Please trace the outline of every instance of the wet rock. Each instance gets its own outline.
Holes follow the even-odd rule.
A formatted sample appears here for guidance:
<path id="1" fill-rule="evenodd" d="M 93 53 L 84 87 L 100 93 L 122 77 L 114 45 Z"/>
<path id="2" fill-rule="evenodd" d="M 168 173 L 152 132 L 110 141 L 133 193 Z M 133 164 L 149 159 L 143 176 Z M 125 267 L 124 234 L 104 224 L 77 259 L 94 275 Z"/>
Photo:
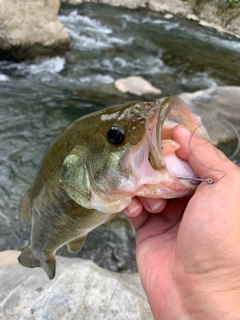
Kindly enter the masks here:
<path id="1" fill-rule="evenodd" d="M 102 5 L 103 4 L 106 4 L 114 6 L 121 6 L 126 7 L 131 9 L 135 9 L 141 7 L 145 7 L 147 2 L 149 1 L 145 0 L 107 0 L 101 0 Z M 62 3 L 66 3 L 74 5 L 80 4 L 86 2 L 90 2 L 88 1 L 90 0 L 61 0 Z M 93 3 L 94 1 L 94 0 L 92 1 Z"/>
<path id="2" fill-rule="evenodd" d="M 60 4 L 58 0 L 32 0 L 28 1 L 14 0 L 0 0 L 0 55 L 1 59 L 13 59 L 18 61 L 28 58 L 33 58 L 40 55 L 49 56 L 61 55 L 68 49 L 70 41 L 69 35 L 60 22 L 57 16 Z"/>
<path id="3" fill-rule="evenodd" d="M 150 0 L 149 3 L 149 8 L 156 11 L 169 12 L 173 13 L 174 14 L 181 14 L 186 16 L 186 15 L 191 13 L 192 12 L 191 8 L 186 1 L 178 0 L 169 1 L 161 0 Z"/>
<path id="4" fill-rule="evenodd" d="M 112 272 L 99 267 L 89 260 L 76 259 L 57 257 L 57 274 L 54 280 L 50 281 L 42 270 L 37 268 L 33 269 L 24 268 L 17 263 L 17 258 L 20 252 L 16 251 L 4 251 L 0 253 L 0 301 L 1 319 L 8 320 L 15 320 L 22 319 L 26 320 L 43 319 L 55 320 L 62 319 L 76 319 L 81 320 L 98 319 L 133 320 L 137 319 L 148 320 L 153 320 L 150 309 L 140 282 L 138 274 L 121 274 Z"/>
<path id="5" fill-rule="evenodd" d="M 156 94 L 161 94 L 161 90 L 153 86 L 147 81 L 141 77 L 137 76 L 130 76 L 130 77 L 118 79 L 114 83 L 117 89 L 123 93 L 128 92 L 135 95 L 141 96 L 142 95 L 149 94 L 158 95 Z"/>
<path id="6" fill-rule="evenodd" d="M 191 8 L 187 3 L 182 1 L 183 0 L 176 0 L 165 2 L 167 1 L 161 0 L 101 0 L 102 5 L 103 4 L 107 4 L 113 6 L 119 6 L 126 7 L 130 9 L 134 9 L 142 7 L 154 10 L 159 11 L 171 12 L 175 14 L 179 13 L 183 14 L 187 14 L 191 12 Z M 89 2 L 89 0 L 61 0 L 62 3 L 66 3 L 73 4 L 73 5 L 80 4 L 85 2 Z M 90 0 L 90 2 L 94 2 L 94 0 Z"/>
<path id="7" fill-rule="evenodd" d="M 237 138 L 236 131 L 240 133 L 240 114 L 239 110 L 240 104 L 240 87 L 234 86 L 224 86 L 222 87 L 215 87 L 190 93 L 183 93 L 178 96 L 188 105 L 188 106 L 192 111 L 200 116 L 210 135 L 211 139 L 214 144 L 219 143 Z M 232 125 L 235 129 L 233 131 Z M 225 122 L 228 121 L 229 123 Z"/>

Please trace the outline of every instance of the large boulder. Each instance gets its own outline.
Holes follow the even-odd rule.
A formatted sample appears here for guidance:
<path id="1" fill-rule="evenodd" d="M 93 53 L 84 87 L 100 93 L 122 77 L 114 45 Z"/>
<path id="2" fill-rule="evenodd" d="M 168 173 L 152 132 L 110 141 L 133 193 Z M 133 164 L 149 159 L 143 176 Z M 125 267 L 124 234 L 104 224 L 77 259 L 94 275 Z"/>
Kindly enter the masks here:
<path id="1" fill-rule="evenodd" d="M 69 48 L 70 40 L 68 33 L 58 19 L 58 13 L 60 5 L 59 0 L 29 0 L 25 1 L 21 0 L 0 0 L 0 55 L 1 59 L 7 59 L 22 60 L 28 58 L 33 58 L 40 55 L 54 56 L 63 54 Z"/>
<path id="2" fill-rule="evenodd" d="M 193 112 L 201 117 L 202 121 L 209 133 L 211 140 L 214 144 L 225 143 L 229 141 L 239 139 L 240 127 L 240 114 L 239 110 L 240 106 L 240 87 L 234 86 L 219 86 L 193 92 L 185 92 L 178 95 L 187 105 L 191 110 Z M 128 92 L 140 96 L 144 94 L 149 94 L 156 95 L 161 91 L 153 86 L 148 82 L 140 77 L 135 77 L 131 76 L 129 77 L 116 80 L 114 84 L 119 91 L 124 92 Z M 161 100 L 165 99 L 164 96 Z"/>
<path id="3" fill-rule="evenodd" d="M 191 93 L 181 93 L 179 96 L 188 106 L 192 111 L 200 116 L 204 125 L 205 125 L 209 132 L 212 142 L 216 144 L 230 140 L 237 139 L 240 132 L 240 87 L 234 86 L 222 86 L 201 90 Z"/>
<path id="4" fill-rule="evenodd" d="M 86 320 L 98 319 L 113 320 L 152 320 L 153 318 L 144 292 L 142 288 L 138 274 L 122 274 L 116 273 L 100 268 L 91 261 L 87 260 L 57 257 L 57 274 L 54 280 L 50 281 L 41 268 L 31 269 L 25 268 L 18 264 L 17 259 L 20 252 L 16 251 L 2 251 L 0 255 L 0 319 L 9 320 L 17 320 L 21 319 L 28 320 L 42 319 L 55 320 L 63 319 Z"/>

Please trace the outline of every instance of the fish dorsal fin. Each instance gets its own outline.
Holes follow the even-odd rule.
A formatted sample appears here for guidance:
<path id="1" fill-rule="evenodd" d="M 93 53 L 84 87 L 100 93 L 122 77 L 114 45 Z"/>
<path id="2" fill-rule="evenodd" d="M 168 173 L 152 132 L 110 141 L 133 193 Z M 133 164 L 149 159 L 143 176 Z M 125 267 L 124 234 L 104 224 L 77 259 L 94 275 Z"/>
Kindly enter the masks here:
<path id="1" fill-rule="evenodd" d="M 68 250 L 69 252 L 74 253 L 79 252 L 82 248 L 86 238 L 86 236 L 82 236 L 84 237 L 78 238 L 73 240 L 67 244 Z"/>
<path id="2" fill-rule="evenodd" d="M 31 218 L 29 210 L 29 209 L 30 191 L 28 190 L 24 196 L 19 206 L 18 210 L 20 219 L 22 223 L 27 224 L 31 223 Z"/>

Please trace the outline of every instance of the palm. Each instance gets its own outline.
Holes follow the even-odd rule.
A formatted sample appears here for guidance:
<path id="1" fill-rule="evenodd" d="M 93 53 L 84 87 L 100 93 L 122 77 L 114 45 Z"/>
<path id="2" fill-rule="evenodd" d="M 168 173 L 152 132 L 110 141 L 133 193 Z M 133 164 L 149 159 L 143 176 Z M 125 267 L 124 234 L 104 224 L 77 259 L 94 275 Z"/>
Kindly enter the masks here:
<path id="1" fill-rule="evenodd" d="M 216 316 L 211 319 L 238 319 L 239 312 L 240 264 L 239 236 L 240 224 L 240 170 L 216 149 L 205 141 L 193 138 L 193 146 L 191 154 L 188 147 L 190 135 L 181 133 L 177 127 L 173 132 L 172 138 L 182 147 L 177 151 L 178 156 L 189 163 L 198 177 L 203 178 L 212 177 L 216 183 L 212 185 L 202 183 L 191 198 L 184 198 L 177 200 L 172 200 L 166 204 L 165 200 L 161 199 L 158 205 L 153 199 L 134 199 L 125 213 L 136 231 L 137 253 L 137 260 L 140 276 L 155 318 L 156 319 L 210 319 L 210 314 Z M 208 169 L 217 167 L 219 170 Z M 237 317 L 231 317 L 237 313 Z M 225 317 L 222 312 L 226 312 Z"/>
<path id="2" fill-rule="evenodd" d="M 210 186 L 203 184 L 199 187 L 192 198 L 183 198 L 179 200 L 171 200 L 163 211 L 157 214 L 152 214 L 144 209 L 141 215 L 145 218 L 136 230 L 137 242 L 137 260 L 142 282 L 155 315 L 159 312 L 159 319 L 164 319 L 169 317 L 169 303 L 176 305 L 179 300 L 179 296 L 183 297 L 183 293 L 186 287 L 193 281 L 203 280 L 208 284 L 208 277 L 213 273 L 220 270 L 219 276 L 230 267 L 235 265 L 239 271 L 239 255 L 233 259 L 231 254 L 231 250 L 235 236 L 227 241 L 225 234 L 229 232 L 225 223 L 226 217 L 225 215 L 220 216 L 219 213 L 224 203 L 230 196 L 228 188 L 222 188 L 221 184 L 225 182 L 220 182 L 214 186 Z M 235 234 L 234 229 L 239 230 L 240 222 L 235 219 L 234 225 L 230 226 L 232 233 Z M 236 215 L 237 211 L 226 212 L 227 215 Z M 228 263 L 223 267 L 222 263 L 223 260 Z M 214 192 L 218 197 L 218 201 L 214 197 Z M 204 207 L 204 203 L 207 203 L 207 207 Z M 211 202 L 207 201 L 211 197 Z"/>
<path id="3" fill-rule="evenodd" d="M 144 275 L 141 280 L 149 298 L 152 302 L 151 306 L 154 310 L 154 304 L 163 314 L 166 302 L 165 297 L 174 292 L 175 290 L 175 282 L 173 278 L 173 270 L 170 266 L 174 265 L 176 241 L 180 224 L 185 207 L 187 203 L 188 199 L 185 198 L 180 200 L 173 200 L 160 214 L 151 214 L 144 209 L 142 213 L 146 221 L 143 226 L 138 229 L 136 234 L 137 248 L 137 261 L 140 275 Z"/>

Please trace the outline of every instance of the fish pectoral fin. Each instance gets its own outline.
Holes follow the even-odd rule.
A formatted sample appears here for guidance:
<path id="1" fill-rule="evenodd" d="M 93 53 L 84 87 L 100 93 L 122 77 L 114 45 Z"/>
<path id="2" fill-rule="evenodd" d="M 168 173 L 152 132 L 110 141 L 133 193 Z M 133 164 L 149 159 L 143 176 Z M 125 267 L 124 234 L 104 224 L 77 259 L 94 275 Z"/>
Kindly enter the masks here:
<path id="1" fill-rule="evenodd" d="M 31 250 L 30 246 L 27 246 L 23 251 L 18 258 L 19 263 L 24 266 L 29 268 L 42 267 L 48 276 L 50 280 L 54 278 L 55 274 L 56 267 L 55 256 L 52 256 L 47 260 L 46 261 L 35 258 L 35 257 Z"/>
<path id="2" fill-rule="evenodd" d="M 76 253 L 80 251 L 82 248 L 86 239 L 86 236 L 82 236 L 84 237 L 77 238 L 73 240 L 67 244 L 68 250 L 68 251 L 72 253 Z"/>
<path id="3" fill-rule="evenodd" d="M 31 216 L 29 214 L 29 197 L 30 191 L 28 190 L 24 196 L 19 206 L 18 210 L 20 219 L 22 223 L 27 224 L 31 223 Z"/>

